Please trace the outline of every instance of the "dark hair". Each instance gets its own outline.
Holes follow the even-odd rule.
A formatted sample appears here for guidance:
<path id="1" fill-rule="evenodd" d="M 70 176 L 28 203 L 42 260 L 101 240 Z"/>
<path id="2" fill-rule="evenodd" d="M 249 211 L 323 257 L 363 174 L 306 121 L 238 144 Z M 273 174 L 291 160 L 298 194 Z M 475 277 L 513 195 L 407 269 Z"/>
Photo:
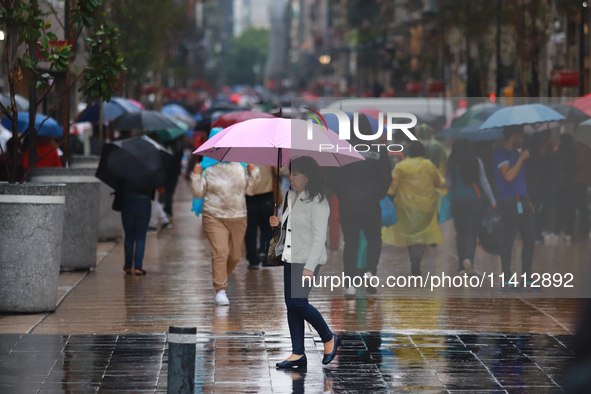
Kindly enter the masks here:
<path id="1" fill-rule="evenodd" d="M 326 199 L 328 200 L 328 193 L 325 187 L 322 172 L 317 162 L 313 158 L 306 156 L 303 156 L 292 159 L 289 166 L 290 172 L 294 170 L 306 176 L 308 179 L 306 186 L 306 190 L 309 195 L 309 201 L 315 200 L 313 199 L 319 196 L 319 203 Z"/>
<path id="2" fill-rule="evenodd" d="M 447 171 L 455 182 L 455 170 L 457 166 L 459 168 L 461 177 L 465 183 L 469 185 L 477 181 L 479 176 L 479 164 L 478 159 L 474 151 L 471 143 L 468 139 L 461 137 L 454 141 L 447 165 Z"/>
<path id="3" fill-rule="evenodd" d="M 507 140 L 513 135 L 518 135 L 524 132 L 522 125 L 511 125 L 509 126 L 505 126 L 503 129 L 503 136 L 505 140 Z"/>
<path id="4" fill-rule="evenodd" d="M 407 146 L 408 152 L 408 157 L 411 158 L 420 157 L 424 157 L 425 155 L 425 147 L 421 142 L 417 141 L 413 141 Z"/>

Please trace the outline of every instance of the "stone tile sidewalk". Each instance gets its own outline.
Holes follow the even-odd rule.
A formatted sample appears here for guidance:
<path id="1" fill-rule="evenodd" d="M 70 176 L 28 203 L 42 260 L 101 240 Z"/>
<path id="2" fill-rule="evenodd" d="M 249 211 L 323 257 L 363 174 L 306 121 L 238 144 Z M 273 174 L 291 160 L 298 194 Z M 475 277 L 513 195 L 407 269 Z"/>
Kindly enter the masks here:
<path id="1" fill-rule="evenodd" d="M 322 345 L 319 338 L 308 335 L 306 341 L 309 362 L 307 370 L 277 371 L 274 364 L 290 353 L 290 339 L 283 333 L 199 333 L 196 357 L 196 393 L 402 393 L 411 394 L 500 393 L 561 393 L 568 366 L 573 357 L 572 336 L 482 333 L 449 335 L 412 335 L 378 332 L 340 332 L 343 342 L 335 361 L 323 369 L 321 362 Z M 165 392 L 167 384 L 166 334 L 98 335 L 41 335 L 1 334 L 0 339 L 0 392 L 4 394 L 53 393 L 122 393 Z"/>

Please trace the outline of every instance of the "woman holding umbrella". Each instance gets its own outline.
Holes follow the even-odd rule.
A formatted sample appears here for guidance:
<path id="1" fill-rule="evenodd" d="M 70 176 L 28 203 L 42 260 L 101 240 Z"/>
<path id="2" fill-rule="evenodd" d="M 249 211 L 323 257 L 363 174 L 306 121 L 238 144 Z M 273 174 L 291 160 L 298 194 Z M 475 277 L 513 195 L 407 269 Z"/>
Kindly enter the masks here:
<path id="1" fill-rule="evenodd" d="M 284 265 L 284 288 L 287 313 L 292 345 L 292 355 L 276 365 L 279 369 L 304 368 L 308 365 L 304 347 L 304 321 L 308 321 L 316 329 L 324 344 L 324 356 L 322 362 L 326 365 L 334 359 L 340 342 L 339 337 L 332 333 L 322 316 L 308 301 L 308 296 L 311 290 L 311 281 L 318 273 L 321 265 L 326 264 L 327 256 L 325 245 L 328 222 L 330 211 L 327 193 L 324 187 L 320 167 L 314 159 L 304 156 L 293 159 L 290 165 L 290 177 L 291 189 L 287 195 L 287 205 L 281 216 L 272 216 L 269 223 L 273 227 L 282 227 L 282 236 L 275 250 L 276 255 L 282 254 Z"/>

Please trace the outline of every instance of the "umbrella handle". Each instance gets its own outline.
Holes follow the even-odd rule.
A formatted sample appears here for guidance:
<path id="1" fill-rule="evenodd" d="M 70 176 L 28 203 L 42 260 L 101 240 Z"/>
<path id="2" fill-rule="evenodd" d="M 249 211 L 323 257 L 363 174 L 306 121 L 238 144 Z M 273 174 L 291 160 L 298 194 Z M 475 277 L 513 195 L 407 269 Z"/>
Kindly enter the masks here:
<path id="1" fill-rule="evenodd" d="M 278 216 L 278 204 L 279 196 L 280 190 L 279 192 L 280 180 L 280 169 L 282 158 L 282 148 L 278 148 L 278 156 L 277 171 L 276 188 L 275 209 L 275 216 Z"/>

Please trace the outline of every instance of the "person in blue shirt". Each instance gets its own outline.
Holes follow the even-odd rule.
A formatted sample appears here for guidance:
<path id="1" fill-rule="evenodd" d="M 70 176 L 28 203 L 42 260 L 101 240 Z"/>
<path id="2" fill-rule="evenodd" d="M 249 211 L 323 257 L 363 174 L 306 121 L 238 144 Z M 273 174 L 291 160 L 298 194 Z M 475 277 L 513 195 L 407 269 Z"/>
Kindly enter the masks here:
<path id="1" fill-rule="evenodd" d="M 502 285 L 502 289 L 509 290 L 517 289 L 514 285 L 509 282 L 511 278 L 511 258 L 513 245 L 519 232 L 523 242 L 521 257 L 522 261 L 522 274 L 526 274 L 526 279 L 524 285 L 524 289 L 531 289 L 530 277 L 533 260 L 535 241 L 534 210 L 528 198 L 525 171 L 523 164 L 529 157 L 529 150 L 523 149 L 521 153 L 517 150 L 522 147 L 524 138 L 522 126 L 513 125 L 503 128 L 504 137 L 500 145 L 493 154 L 492 161 L 495 178 L 498 190 L 497 207 L 502 220 L 504 233 L 501 248 L 501 262 L 505 281 Z"/>

